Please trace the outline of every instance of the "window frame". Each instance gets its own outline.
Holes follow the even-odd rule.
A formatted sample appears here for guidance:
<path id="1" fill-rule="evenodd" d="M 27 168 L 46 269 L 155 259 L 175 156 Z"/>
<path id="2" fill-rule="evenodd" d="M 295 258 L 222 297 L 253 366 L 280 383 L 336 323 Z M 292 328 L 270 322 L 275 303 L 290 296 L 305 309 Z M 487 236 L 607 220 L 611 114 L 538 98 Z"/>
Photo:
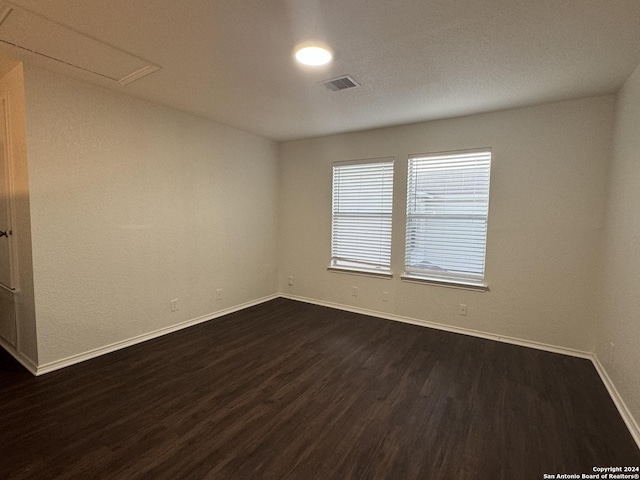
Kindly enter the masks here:
<path id="1" fill-rule="evenodd" d="M 423 283 L 448 287 L 480 291 L 489 291 L 486 276 L 486 265 L 488 238 L 490 181 L 493 159 L 493 153 L 491 148 L 479 148 L 475 149 L 415 154 L 409 155 L 407 163 L 407 176 L 406 209 L 404 271 L 400 278 L 406 282 Z M 450 157 L 457 157 L 476 154 L 489 154 L 486 176 L 486 198 L 484 202 L 486 206 L 486 214 L 476 214 L 462 213 L 434 214 L 432 218 L 441 220 L 445 218 L 458 220 L 464 218 L 469 221 L 472 216 L 476 221 L 480 218 L 484 218 L 484 236 L 482 256 L 482 275 L 461 272 L 457 273 L 450 270 L 440 274 L 434 269 L 420 269 L 410 264 L 410 241 L 416 236 L 409 231 L 412 227 L 411 220 L 419 217 L 426 218 L 424 213 L 420 214 L 411 211 L 412 203 L 410 196 L 415 193 L 416 187 L 412 185 L 412 162 L 435 160 Z"/>
<path id="2" fill-rule="evenodd" d="M 394 184 L 393 186 L 395 168 L 394 157 L 380 157 L 333 162 L 332 167 L 331 248 L 329 271 L 341 273 L 347 273 L 385 278 L 392 278 L 393 274 L 391 270 L 392 257 Z M 336 169 L 361 165 L 373 166 L 375 164 L 388 164 L 382 168 L 388 169 L 382 172 L 381 181 L 389 187 L 389 191 L 380 190 L 380 197 L 388 198 L 388 206 L 385 202 L 386 211 L 377 213 L 363 213 L 347 212 L 337 213 L 336 200 L 340 193 L 335 190 L 341 186 L 336 184 Z M 387 232 L 387 243 L 381 246 L 388 250 L 388 264 L 381 264 L 368 267 L 364 261 L 358 264 L 358 260 L 341 258 L 335 254 L 340 247 L 337 243 L 337 228 L 339 218 L 359 217 L 368 216 L 376 219 L 376 215 L 385 218 L 385 223 L 388 223 Z M 378 199 L 374 201 L 383 201 L 383 199 Z"/>

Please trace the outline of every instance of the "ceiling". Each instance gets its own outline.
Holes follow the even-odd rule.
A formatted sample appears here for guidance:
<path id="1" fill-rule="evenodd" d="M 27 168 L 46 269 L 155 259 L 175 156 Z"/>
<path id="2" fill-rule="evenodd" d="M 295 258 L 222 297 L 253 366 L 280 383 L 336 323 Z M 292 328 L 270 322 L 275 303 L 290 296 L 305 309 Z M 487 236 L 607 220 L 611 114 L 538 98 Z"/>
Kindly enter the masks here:
<path id="1" fill-rule="evenodd" d="M 279 141 L 437 119 L 615 92 L 640 63 L 640 1 L 636 0 L 194 0 L 179 2 L 173 0 L 12 0 L 13 5 L 24 8 L 157 65 L 162 69 L 125 85 L 38 58 L 31 61 L 104 86 Z M 306 40 L 322 40 L 333 48 L 337 57 L 327 68 L 299 68 L 291 58 L 295 45 Z M 318 82 L 347 74 L 363 86 L 333 93 Z M 23 58 L 34 56 L 5 45 L 0 51 Z M 39 35 L 37 29 L 27 29 L 29 35 Z"/>

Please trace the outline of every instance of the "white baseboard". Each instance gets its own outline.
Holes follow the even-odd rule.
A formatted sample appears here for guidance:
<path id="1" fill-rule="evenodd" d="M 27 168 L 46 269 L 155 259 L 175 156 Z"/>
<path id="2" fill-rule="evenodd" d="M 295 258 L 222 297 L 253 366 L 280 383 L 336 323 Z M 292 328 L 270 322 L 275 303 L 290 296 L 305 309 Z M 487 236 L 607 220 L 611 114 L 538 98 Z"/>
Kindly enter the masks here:
<path id="1" fill-rule="evenodd" d="M 413 318 L 406 317 L 329 302 L 286 294 L 280 294 L 281 297 L 327 307 L 366 315 L 379 318 L 411 324 L 456 333 L 507 343 L 590 360 L 594 365 L 608 392 L 637 445 L 640 449 L 640 428 L 604 368 L 595 354 L 587 352 L 506 336 L 502 336 L 459 327 L 450 326 Z"/>
<path id="2" fill-rule="evenodd" d="M 275 294 L 235 306 L 167 327 L 121 341 L 102 347 L 91 350 L 62 359 L 40 365 L 29 370 L 36 375 L 42 375 L 66 367 L 143 342 L 149 340 L 198 324 L 211 320 L 278 298 L 279 294 Z"/>
<path id="3" fill-rule="evenodd" d="M 30 372 L 34 375 L 37 375 L 37 366 L 33 361 L 17 350 L 9 343 L 4 339 L 0 336 L 0 346 L 2 347 Z"/>
<path id="4" fill-rule="evenodd" d="M 476 330 L 452 326 L 424 320 L 355 307 L 286 294 L 279 295 L 285 298 L 323 306 L 384 319 L 405 323 L 461 334 L 532 348 L 586 359 L 592 359 L 591 353 L 563 347 L 501 335 L 492 334 Z"/>
<path id="5" fill-rule="evenodd" d="M 640 427 L 628 408 L 608 374 L 596 355 L 593 353 L 591 359 L 598 373 L 609 393 L 613 401 L 621 415 L 631 434 L 640 449 Z"/>
<path id="6" fill-rule="evenodd" d="M 441 324 L 433 322 L 340 304 L 287 294 L 281 293 L 268 296 L 223 310 L 151 332 L 49 363 L 37 366 L 29 359 L 14 348 L 0 337 L 0 345 L 34 375 L 41 375 L 109 353 L 201 323 L 211 320 L 278 298 L 284 298 L 389 320 L 487 339 L 590 360 L 593 364 L 636 443 L 640 449 L 640 428 L 606 371 L 595 354 L 568 348 L 501 335 L 491 334 L 475 330 Z"/>

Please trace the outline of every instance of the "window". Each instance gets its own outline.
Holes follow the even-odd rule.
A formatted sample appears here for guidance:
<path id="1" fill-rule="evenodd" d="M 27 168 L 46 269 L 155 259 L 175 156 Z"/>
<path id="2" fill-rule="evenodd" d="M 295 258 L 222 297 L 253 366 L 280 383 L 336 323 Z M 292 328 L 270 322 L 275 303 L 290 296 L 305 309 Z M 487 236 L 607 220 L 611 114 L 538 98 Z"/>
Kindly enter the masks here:
<path id="1" fill-rule="evenodd" d="M 484 281 L 491 157 L 490 148 L 485 150 L 454 152 L 437 154 L 413 155 L 409 157 L 408 172 L 405 278 L 412 279 L 421 279 L 483 287 Z"/>
<path id="2" fill-rule="evenodd" d="M 361 271 L 367 273 L 390 274 L 393 185 L 393 158 L 378 159 L 339 163 L 333 165 L 333 175 L 331 268 Z"/>

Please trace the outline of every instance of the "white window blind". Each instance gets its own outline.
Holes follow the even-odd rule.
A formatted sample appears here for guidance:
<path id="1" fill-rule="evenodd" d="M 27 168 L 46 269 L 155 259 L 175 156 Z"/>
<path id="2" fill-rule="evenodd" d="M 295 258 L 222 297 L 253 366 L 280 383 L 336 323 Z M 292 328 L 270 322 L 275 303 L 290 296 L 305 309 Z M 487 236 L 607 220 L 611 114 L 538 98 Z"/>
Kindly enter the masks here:
<path id="1" fill-rule="evenodd" d="M 409 156 L 408 171 L 406 250 L 405 267 L 406 275 L 446 281 L 477 284 L 481 285 L 484 279 L 491 159 L 491 150 L 481 150 Z"/>
<path id="2" fill-rule="evenodd" d="M 333 165 L 333 177 L 331 267 L 369 271 L 376 273 L 390 273 L 393 185 L 393 159 L 386 158 L 359 162 L 337 163 Z"/>

